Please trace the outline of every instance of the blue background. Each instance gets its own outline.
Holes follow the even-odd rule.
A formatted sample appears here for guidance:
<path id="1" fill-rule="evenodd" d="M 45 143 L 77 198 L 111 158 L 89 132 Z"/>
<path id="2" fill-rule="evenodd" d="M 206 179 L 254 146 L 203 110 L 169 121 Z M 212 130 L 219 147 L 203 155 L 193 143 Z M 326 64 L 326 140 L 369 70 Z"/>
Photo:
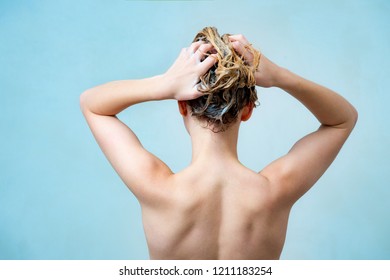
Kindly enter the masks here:
<path id="1" fill-rule="evenodd" d="M 390 194 L 389 111 L 390 1 L 221 1 L 126 1 L 122 0 L 50 1 L 2 0 L 0 4 L 0 107 L 0 259 L 148 259 L 148 254 L 142 227 L 139 205 L 112 169 L 97 146 L 79 110 L 79 95 L 87 88 L 113 80 L 142 78 L 162 73 L 171 65 L 182 47 L 189 45 L 196 33 L 205 26 L 216 26 L 221 33 L 243 33 L 255 46 L 277 63 L 303 76 L 338 91 L 359 110 L 359 120 L 355 130 L 334 163 L 314 187 L 293 207 L 282 259 L 390 259 Z M 297 101 L 278 89 L 258 89 L 261 105 L 256 109 L 251 120 L 242 126 L 239 147 L 240 160 L 253 170 L 260 170 L 269 162 L 286 153 L 299 138 L 317 128 L 317 122 Z M 190 162 L 190 143 L 174 100 L 136 105 L 119 116 L 134 129 L 146 148 L 161 158 L 175 171 L 179 171 Z"/>

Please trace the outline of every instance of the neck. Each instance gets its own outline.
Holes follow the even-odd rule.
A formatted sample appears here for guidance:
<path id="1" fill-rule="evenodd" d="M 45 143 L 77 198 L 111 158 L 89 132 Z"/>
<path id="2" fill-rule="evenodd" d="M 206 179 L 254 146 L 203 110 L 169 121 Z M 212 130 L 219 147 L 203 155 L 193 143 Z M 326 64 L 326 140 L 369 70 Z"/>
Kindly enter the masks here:
<path id="1" fill-rule="evenodd" d="M 203 164 L 215 164 L 213 163 L 221 164 L 227 161 L 232 160 L 238 160 L 237 149 L 238 136 L 239 124 L 235 123 L 230 126 L 226 131 L 214 133 L 211 129 L 203 127 L 199 124 L 195 124 L 192 128 L 190 134 L 192 142 L 192 163 L 200 162 Z"/>

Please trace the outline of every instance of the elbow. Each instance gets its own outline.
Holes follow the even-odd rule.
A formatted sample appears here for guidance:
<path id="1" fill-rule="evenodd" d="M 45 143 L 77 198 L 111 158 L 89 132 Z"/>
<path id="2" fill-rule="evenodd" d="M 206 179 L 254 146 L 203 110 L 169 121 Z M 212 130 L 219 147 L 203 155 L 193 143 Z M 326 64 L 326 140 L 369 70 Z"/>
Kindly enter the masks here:
<path id="1" fill-rule="evenodd" d="M 333 127 L 340 128 L 344 129 L 350 132 L 353 130 L 357 122 L 358 118 L 358 113 L 356 109 L 351 105 L 345 109 L 344 114 L 344 121 L 339 123 L 340 124 L 333 125 Z"/>
<path id="2" fill-rule="evenodd" d="M 346 122 L 347 126 L 346 127 L 351 131 L 353 130 L 357 122 L 358 118 L 358 112 L 355 107 L 354 108 L 351 104 L 350 108 L 349 117 L 347 121 Z"/>
<path id="3" fill-rule="evenodd" d="M 353 128 L 356 124 L 358 120 L 358 112 L 355 107 L 351 106 L 352 107 L 351 110 L 352 127 Z"/>
<path id="4" fill-rule="evenodd" d="M 84 91 L 80 96 L 79 99 L 80 110 L 84 113 L 87 109 L 88 111 L 88 100 L 89 90 Z"/>

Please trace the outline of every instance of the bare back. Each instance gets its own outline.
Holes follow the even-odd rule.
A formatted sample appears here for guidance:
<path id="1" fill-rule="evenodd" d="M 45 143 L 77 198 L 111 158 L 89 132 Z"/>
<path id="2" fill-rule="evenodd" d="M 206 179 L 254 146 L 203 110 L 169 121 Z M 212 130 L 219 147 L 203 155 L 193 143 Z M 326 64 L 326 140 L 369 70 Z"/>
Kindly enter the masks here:
<path id="1" fill-rule="evenodd" d="M 237 163 L 229 166 L 226 171 L 191 167 L 171 177 L 168 185 L 163 187 L 160 194 L 159 202 L 152 205 L 142 205 L 144 226 L 151 259 L 279 259 L 285 239 L 288 218 L 290 207 L 280 207 L 273 197 L 271 186 L 267 179 Z"/>

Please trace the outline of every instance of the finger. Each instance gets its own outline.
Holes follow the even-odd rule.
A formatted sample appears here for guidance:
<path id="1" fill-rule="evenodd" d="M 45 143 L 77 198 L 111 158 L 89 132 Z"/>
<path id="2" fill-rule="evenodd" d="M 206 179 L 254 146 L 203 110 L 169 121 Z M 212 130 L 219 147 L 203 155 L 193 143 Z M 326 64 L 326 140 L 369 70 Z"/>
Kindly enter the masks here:
<path id="1" fill-rule="evenodd" d="M 205 43 L 204 41 L 199 41 L 192 43 L 188 49 L 187 49 L 190 54 L 194 54 L 202 44 L 206 44 Z"/>
<path id="2" fill-rule="evenodd" d="M 239 41 L 234 41 L 231 43 L 235 51 L 240 55 L 244 55 L 246 53 L 246 49 L 244 44 L 243 44 Z"/>
<path id="3" fill-rule="evenodd" d="M 199 74 L 200 76 L 206 73 L 217 61 L 216 55 L 212 55 L 214 54 L 210 55 L 202 62 L 201 63 L 199 69 Z"/>
<path id="4" fill-rule="evenodd" d="M 210 43 L 204 43 L 206 44 L 202 44 L 198 49 L 198 51 L 205 52 L 212 50 L 214 48 L 212 44 Z"/>
<path id="5" fill-rule="evenodd" d="M 212 44 L 208 43 L 206 44 L 204 44 L 199 47 L 195 54 L 198 61 L 202 61 L 205 57 L 209 55 L 208 52 L 212 51 L 214 48 Z"/>
<path id="6" fill-rule="evenodd" d="M 243 59 L 250 65 L 253 65 L 254 55 L 254 54 L 250 45 L 244 45 L 240 42 L 239 41 L 231 42 L 234 49 L 241 57 Z"/>
<path id="7" fill-rule="evenodd" d="M 246 51 L 246 47 L 250 45 L 251 45 L 247 39 L 241 34 L 237 34 L 239 35 L 231 35 L 230 34 L 229 39 L 231 42 L 233 47 L 240 55 L 244 55 Z"/>
<path id="8" fill-rule="evenodd" d="M 203 95 L 203 93 L 199 91 L 199 84 L 196 84 L 192 89 L 191 94 L 191 96 L 190 100 L 195 99 Z"/>
<path id="9" fill-rule="evenodd" d="M 235 34 L 237 35 L 232 35 L 228 36 L 231 41 L 231 42 L 238 41 L 242 43 L 243 45 L 247 45 L 250 44 L 248 40 L 241 34 Z"/>

